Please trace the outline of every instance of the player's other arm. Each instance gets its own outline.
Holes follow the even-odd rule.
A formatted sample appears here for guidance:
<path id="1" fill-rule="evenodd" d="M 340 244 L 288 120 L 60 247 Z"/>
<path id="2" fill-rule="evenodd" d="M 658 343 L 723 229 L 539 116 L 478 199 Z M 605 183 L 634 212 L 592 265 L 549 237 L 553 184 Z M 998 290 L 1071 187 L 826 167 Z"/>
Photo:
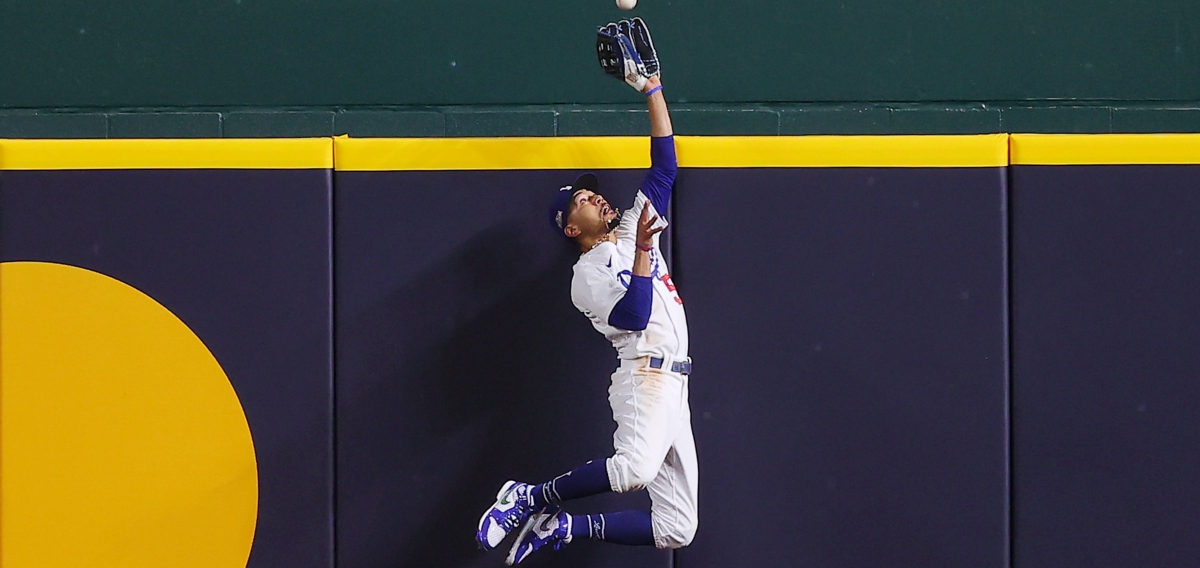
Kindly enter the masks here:
<path id="1" fill-rule="evenodd" d="M 653 236 L 664 230 L 665 226 L 655 226 L 658 220 L 657 216 L 651 214 L 648 208 L 643 208 L 638 224 L 635 255 L 629 287 L 614 306 L 607 320 L 610 326 L 630 331 L 640 331 L 646 329 L 652 311 L 653 287 L 651 276 L 651 260 L 650 255 L 653 248 Z"/>
<path id="2" fill-rule="evenodd" d="M 677 171 L 677 161 L 673 136 L 673 130 L 666 102 L 662 93 L 660 76 L 649 77 L 642 93 L 651 93 L 646 97 L 651 124 L 651 168 L 647 171 L 642 184 L 642 191 L 654 206 L 659 215 L 665 216 L 670 199 Z"/>

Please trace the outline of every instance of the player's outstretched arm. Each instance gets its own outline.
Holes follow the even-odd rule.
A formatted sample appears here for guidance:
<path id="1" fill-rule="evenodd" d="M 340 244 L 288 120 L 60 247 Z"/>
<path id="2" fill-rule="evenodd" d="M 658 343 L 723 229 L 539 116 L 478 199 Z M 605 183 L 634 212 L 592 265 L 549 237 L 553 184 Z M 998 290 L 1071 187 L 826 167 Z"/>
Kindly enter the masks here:
<path id="1" fill-rule="evenodd" d="M 643 180 L 642 191 L 654 206 L 657 213 L 665 216 L 677 169 L 677 163 L 673 138 L 673 129 L 662 90 L 660 62 L 648 28 L 642 19 L 637 17 L 601 26 L 597 31 L 597 53 L 599 62 L 605 73 L 630 85 L 646 96 L 651 124 L 651 167 Z"/>
<path id="2" fill-rule="evenodd" d="M 660 77 L 656 75 L 649 78 L 644 92 L 648 93 L 647 102 L 651 124 L 651 167 L 644 176 L 641 189 L 660 215 L 666 215 L 677 170 L 677 163 L 673 135 L 673 130 L 665 99 L 662 92 L 662 85 Z"/>
<path id="3" fill-rule="evenodd" d="M 647 102 L 651 124 L 651 137 L 665 137 L 673 135 L 673 130 L 666 102 L 661 88 L 662 84 L 660 76 L 653 76 L 648 79 L 643 93 L 652 93 L 647 96 Z"/>

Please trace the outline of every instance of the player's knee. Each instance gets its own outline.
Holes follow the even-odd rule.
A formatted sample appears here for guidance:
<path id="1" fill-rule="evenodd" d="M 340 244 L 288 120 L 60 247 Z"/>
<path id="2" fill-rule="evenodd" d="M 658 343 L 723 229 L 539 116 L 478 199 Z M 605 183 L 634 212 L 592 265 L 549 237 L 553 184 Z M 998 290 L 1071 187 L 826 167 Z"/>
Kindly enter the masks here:
<path id="1" fill-rule="evenodd" d="M 639 488 L 643 488 L 651 483 L 657 475 L 660 468 L 661 464 L 657 464 L 649 463 L 645 460 L 637 460 L 632 462 L 630 471 L 631 475 L 630 479 L 631 483 Z"/>
<path id="2" fill-rule="evenodd" d="M 619 492 L 624 492 L 640 490 L 652 482 L 657 475 L 662 463 L 652 463 L 648 460 L 642 459 L 638 456 L 630 454 L 617 454 L 612 460 L 616 475 L 615 489 Z"/>
<path id="3" fill-rule="evenodd" d="M 662 466 L 661 460 L 651 460 L 642 455 L 628 454 L 626 474 L 628 484 L 632 490 L 645 488 L 648 485 L 656 478 Z"/>
<path id="4" fill-rule="evenodd" d="M 667 530 L 663 531 L 659 539 L 660 547 L 667 549 L 676 549 L 686 547 L 693 541 L 697 527 L 696 521 L 691 519 L 679 519 Z"/>

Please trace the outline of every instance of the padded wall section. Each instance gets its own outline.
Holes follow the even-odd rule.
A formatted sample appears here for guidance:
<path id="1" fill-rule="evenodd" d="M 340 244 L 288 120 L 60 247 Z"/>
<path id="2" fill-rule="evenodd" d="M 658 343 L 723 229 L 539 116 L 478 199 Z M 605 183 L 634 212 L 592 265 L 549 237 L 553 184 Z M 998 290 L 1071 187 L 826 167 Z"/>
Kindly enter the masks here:
<path id="1" fill-rule="evenodd" d="M 252 432 L 258 471 L 258 517 L 249 567 L 329 567 L 332 559 L 331 344 L 330 170 L 162 170 L 0 171 L 0 261 L 34 260 L 72 265 L 111 276 L 147 294 L 178 316 L 208 346 L 235 389 Z M 162 507 L 201 506 L 194 503 L 163 503 Z M 82 510 L 80 515 L 105 513 Z"/>
<path id="2" fill-rule="evenodd" d="M 688 169 L 681 173 L 676 191 L 676 281 L 688 309 L 695 372 L 691 381 L 691 403 L 700 464 L 700 527 L 694 543 L 676 555 L 681 568 L 819 566 L 1004 566 L 1008 565 L 1005 235 L 1006 172 L 998 168 L 826 168 L 731 170 Z"/>
<path id="3" fill-rule="evenodd" d="M 481 0 L 434 2 L 350 2 L 311 0 L 300 11 L 288 0 L 243 2 L 183 0 L 146 9 L 145 2 L 68 0 L 52 3 L 0 3 L 0 53 L 22 55 L 0 58 L 0 108 L 317 106 L 632 103 L 638 97 L 597 70 L 593 50 L 595 27 L 625 16 L 609 2 L 575 3 L 568 9 L 555 0 L 530 0 L 519 4 Z M 648 21 L 670 78 L 668 96 L 692 102 L 847 101 L 1194 101 L 1200 89 L 1200 72 L 1195 64 L 1200 4 L 1183 0 L 1102 3 L 1071 0 L 1062 2 L 948 3 L 917 0 L 820 2 L 743 2 L 691 0 L 684 2 L 643 2 L 634 13 Z M 509 42 L 513 30 L 538 29 L 538 34 L 523 34 L 521 47 L 537 56 L 540 68 L 554 70 L 555 80 L 513 80 L 510 50 L 495 47 Z M 698 56 L 716 36 L 740 38 Z"/>
<path id="4" fill-rule="evenodd" d="M 335 201 L 337 402 L 337 507 L 338 567 L 501 566 L 508 545 L 488 554 L 477 549 L 473 537 L 480 514 L 494 501 L 497 489 L 507 480 L 542 481 L 612 452 L 613 423 L 607 400 L 608 377 L 618 363 L 612 347 L 571 304 L 569 286 L 577 251 L 551 231 L 545 214 L 555 188 L 571 183 L 578 171 L 411 171 L 337 172 Z M 602 566 L 667 567 L 672 557 L 668 552 L 583 542 L 530 560 L 538 566 L 598 567 Z M 609 170 L 598 172 L 607 197 L 615 206 L 630 203 L 642 170 Z M 580 513 L 649 507 L 645 493 L 596 497 L 571 503 L 567 510 Z"/>
<path id="5" fill-rule="evenodd" d="M 1200 209 L 1200 165 L 1159 165 L 1019 166 L 1013 166 L 1013 356 L 1015 562 L 1022 568 L 1086 565 L 1095 567 L 1200 565 L 1200 452 L 1200 387 L 1199 320 L 1200 234 L 1195 215 Z M 1154 140 L 1132 140 L 1110 156 L 1142 154 Z M 1162 159 L 1166 152 L 1155 152 L 1146 158 Z"/>

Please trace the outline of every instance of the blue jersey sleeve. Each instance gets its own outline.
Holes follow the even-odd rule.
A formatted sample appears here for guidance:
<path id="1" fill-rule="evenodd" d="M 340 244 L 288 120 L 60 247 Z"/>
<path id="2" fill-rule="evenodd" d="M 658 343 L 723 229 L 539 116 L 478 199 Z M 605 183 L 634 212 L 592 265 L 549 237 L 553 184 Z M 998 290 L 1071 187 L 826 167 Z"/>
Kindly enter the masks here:
<path id="1" fill-rule="evenodd" d="M 608 322 L 612 327 L 629 331 L 644 331 L 648 325 L 652 309 L 652 297 L 653 285 L 650 277 L 633 275 L 630 279 L 630 284 L 625 294 L 616 304 L 609 315 Z"/>
<path id="2" fill-rule="evenodd" d="M 654 206 L 659 215 L 665 218 L 670 200 L 671 194 L 677 171 L 677 160 L 673 136 L 651 137 L 651 159 L 652 165 L 645 175 L 642 185 L 642 191 Z"/>

